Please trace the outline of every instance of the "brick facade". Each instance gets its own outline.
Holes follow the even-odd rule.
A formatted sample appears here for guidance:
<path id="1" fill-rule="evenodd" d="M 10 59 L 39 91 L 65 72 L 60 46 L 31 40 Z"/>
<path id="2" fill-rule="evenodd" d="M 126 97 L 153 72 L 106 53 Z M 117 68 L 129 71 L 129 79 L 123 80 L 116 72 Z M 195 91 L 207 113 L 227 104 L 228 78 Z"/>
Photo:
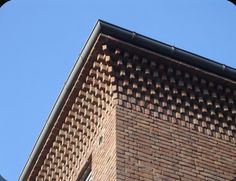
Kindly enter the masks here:
<path id="1" fill-rule="evenodd" d="M 157 181 L 162 180 L 170 181 L 175 180 L 210 180 L 214 181 L 219 180 L 233 180 L 236 172 L 236 149 L 235 144 L 193 131 L 187 128 L 138 111 L 119 106 L 117 109 L 117 167 L 118 173 L 117 180 L 127 180 L 128 177 L 131 180 L 153 180 Z"/>
<path id="2" fill-rule="evenodd" d="M 100 33 L 90 50 L 89 55 L 81 66 L 68 96 L 56 119 L 45 142 L 27 175 L 25 180 L 77 180 L 83 172 L 86 165 L 91 164 L 92 179 L 96 181 L 105 180 L 150 180 L 158 181 L 164 180 L 168 181 L 175 180 L 233 180 L 236 176 L 236 81 L 227 78 L 146 49 L 140 47 L 110 36 Z"/>
<path id="3" fill-rule="evenodd" d="M 134 49 L 128 52 L 120 49 L 115 51 L 119 54 L 116 62 L 117 78 L 118 106 L 116 107 L 117 115 L 117 162 L 118 180 L 207 180 L 233 180 L 236 176 L 235 111 L 235 84 L 210 74 L 201 70 L 195 71 L 193 67 L 183 64 L 179 67 L 177 61 L 173 60 L 168 60 L 164 57 L 160 56 L 146 58 L 144 53 Z"/>

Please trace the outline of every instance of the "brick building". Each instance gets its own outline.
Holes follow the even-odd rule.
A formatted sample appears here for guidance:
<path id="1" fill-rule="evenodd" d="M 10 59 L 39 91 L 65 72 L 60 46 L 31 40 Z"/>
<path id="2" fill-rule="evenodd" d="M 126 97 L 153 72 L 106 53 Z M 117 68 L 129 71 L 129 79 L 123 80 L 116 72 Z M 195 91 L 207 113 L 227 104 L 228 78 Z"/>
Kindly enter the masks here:
<path id="1" fill-rule="evenodd" d="M 22 173 L 19 180 L 69 180 L 73 181 L 80 180 L 106 181 L 119 180 L 144 180 L 148 181 L 197 180 L 225 180 L 232 181 L 236 176 L 236 70 L 199 56 L 107 23 L 102 21 L 98 21 L 80 55 L 57 101 Z"/>

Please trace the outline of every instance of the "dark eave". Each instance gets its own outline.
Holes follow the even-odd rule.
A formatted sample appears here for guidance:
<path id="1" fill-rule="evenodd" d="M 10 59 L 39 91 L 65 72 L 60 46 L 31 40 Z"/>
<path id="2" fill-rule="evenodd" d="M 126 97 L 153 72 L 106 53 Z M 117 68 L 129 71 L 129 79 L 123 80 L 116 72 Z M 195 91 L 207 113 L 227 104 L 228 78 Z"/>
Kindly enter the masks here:
<path id="1" fill-rule="evenodd" d="M 150 50 L 168 57 L 181 61 L 185 63 L 196 67 L 207 71 L 218 75 L 235 81 L 236 79 L 236 69 L 233 68 L 209 59 L 203 57 L 186 51 L 167 44 L 161 42 L 147 37 L 139 34 L 114 25 L 108 23 L 103 21 L 98 21 L 97 27 L 98 25 L 100 28 L 100 32 L 124 41 L 135 45 L 142 48 Z"/>
<path id="2" fill-rule="evenodd" d="M 35 165 L 39 155 L 44 146 L 49 135 L 68 97 L 79 74 L 94 44 L 98 37 L 101 33 L 121 40 L 142 48 L 147 49 L 152 51 L 188 64 L 204 70 L 218 75 L 231 80 L 236 81 L 236 69 L 227 66 L 208 59 L 172 46 L 163 43 L 149 38 L 131 31 L 116 26 L 103 21 L 99 20 L 96 24 L 85 45 L 82 50 L 80 55 L 73 68 L 52 110 L 42 131 L 41 132 L 24 168 L 19 178 L 20 181 L 25 181 L 28 177 L 34 166 Z"/>

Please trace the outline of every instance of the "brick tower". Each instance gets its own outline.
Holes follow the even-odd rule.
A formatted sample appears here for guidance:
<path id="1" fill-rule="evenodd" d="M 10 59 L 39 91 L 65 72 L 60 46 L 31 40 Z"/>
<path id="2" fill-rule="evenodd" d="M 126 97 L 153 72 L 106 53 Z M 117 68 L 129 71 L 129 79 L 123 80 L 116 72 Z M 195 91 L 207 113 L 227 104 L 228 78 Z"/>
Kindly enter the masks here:
<path id="1" fill-rule="evenodd" d="M 40 181 L 45 180 L 98 181 L 133 180 L 152 181 L 193 180 L 232 181 L 236 176 L 236 70 L 207 59 L 110 24 L 102 21 L 98 21 L 70 75 L 56 103 L 19 179 L 23 181 L 30 180 Z"/>

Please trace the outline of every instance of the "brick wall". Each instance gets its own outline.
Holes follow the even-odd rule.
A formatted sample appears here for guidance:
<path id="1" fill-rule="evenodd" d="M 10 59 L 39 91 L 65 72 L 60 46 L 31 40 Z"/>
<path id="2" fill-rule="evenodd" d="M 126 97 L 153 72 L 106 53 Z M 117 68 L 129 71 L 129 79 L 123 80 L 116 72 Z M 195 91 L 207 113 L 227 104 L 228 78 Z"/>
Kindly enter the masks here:
<path id="1" fill-rule="evenodd" d="M 111 37 L 100 35 L 88 59 L 83 66 L 66 101 L 36 162 L 27 180 L 69 180 L 76 181 L 79 175 L 81 175 L 89 159 L 91 159 L 92 177 L 94 181 L 133 180 L 167 181 L 176 180 L 233 180 L 236 176 L 236 83 L 192 66 L 134 46 Z"/>
<path id="2" fill-rule="evenodd" d="M 118 40 L 114 40 L 116 45 L 111 52 L 115 72 L 116 86 L 113 95 L 117 100 L 116 114 L 117 118 L 116 126 L 117 132 L 117 180 L 148 180 L 152 181 L 191 180 L 226 180 L 230 181 L 236 178 L 236 95 L 236 85 L 234 81 L 231 81 L 208 72 L 158 54 L 134 47 L 130 48 L 130 45 Z"/>
<path id="3" fill-rule="evenodd" d="M 115 113 L 116 113 L 115 109 L 112 109 L 103 120 L 102 125 L 102 129 L 100 133 L 96 139 L 96 143 L 93 145 L 92 156 L 92 179 L 96 181 L 105 181 L 105 180 L 109 181 L 116 180 L 116 120 Z"/>
<path id="4" fill-rule="evenodd" d="M 168 181 L 175 180 L 210 180 L 214 181 L 219 180 L 232 180 L 236 175 L 236 145 L 227 141 L 221 140 L 195 131 L 179 125 L 161 119 L 137 110 L 130 108 L 126 108 L 122 105 L 117 107 L 117 176 L 118 180 L 164 180 Z"/>
<path id="5" fill-rule="evenodd" d="M 116 160 L 117 160 L 116 153 L 116 135 L 117 137 L 116 130 L 116 108 L 108 106 L 101 119 L 99 124 L 100 126 L 98 130 L 98 134 L 94 135 L 91 139 L 90 143 L 85 149 L 80 157 L 80 159 L 78 167 L 74 169 L 76 174 L 70 179 L 76 181 L 83 174 L 88 164 L 90 164 L 91 167 L 92 179 L 96 181 L 104 180 L 109 181 L 116 180 L 117 175 L 117 171 Z"/>
<path id="6" fill-rule="evenodd" d="M 111 96 L 112 94 L 112 83 L 111 74 L 112 68 L 110 65 L 110 59 L 104 52 L 107 48 L 98 43 L 98 48 L 95 48 L 95 53 L 93 53 L 85 63 L 80 71 L 76 80 L 57 119 L 54 124 L 40 155 L 27 179 L 40 181 L 45 180 L 67 180 L 76 181 L 82 175 L 85 168 L 91 159 L 92 175 L 93 180 L 114 180 L 116 176 L 116 167 L 115 163 L 116 159 L 116 132 L 115 111 Z"/>

